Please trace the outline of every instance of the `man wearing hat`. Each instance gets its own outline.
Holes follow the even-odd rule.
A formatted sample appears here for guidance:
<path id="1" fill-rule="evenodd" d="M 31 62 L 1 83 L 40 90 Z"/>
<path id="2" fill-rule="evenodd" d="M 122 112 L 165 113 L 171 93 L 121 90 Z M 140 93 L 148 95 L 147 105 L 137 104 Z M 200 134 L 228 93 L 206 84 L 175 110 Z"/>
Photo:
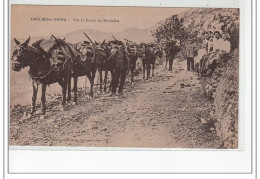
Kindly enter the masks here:
<path id="1" fill-rule="evenodd" d="M 111 53 L 113 57 L 114 64 L 114 68 L 111 73 L 112 73 L 112 94 L 111 96 L 115 95 L 117 87 L 118 87 L 118 91 L 119 95 L 122 95 L 123 93 L 123 89 L 125 82 L 127 72 L 128 64 L 128 57 L 126 53 L 126 49 L 125 44 L 121 41 L 116 40 L 111 43 Z"/>
<path id="2" fill-rule="evenodd" d="M 187 59 L 187 70 L 190 71 L 190 67 L 193 72 L 194 68 L 194 58 L 196 55 L 197 49 L 194 44 L 193 44 L 191 39 L 188 40 L 188 45 L 186 47 L 185 51 L 185 55 Z"/>

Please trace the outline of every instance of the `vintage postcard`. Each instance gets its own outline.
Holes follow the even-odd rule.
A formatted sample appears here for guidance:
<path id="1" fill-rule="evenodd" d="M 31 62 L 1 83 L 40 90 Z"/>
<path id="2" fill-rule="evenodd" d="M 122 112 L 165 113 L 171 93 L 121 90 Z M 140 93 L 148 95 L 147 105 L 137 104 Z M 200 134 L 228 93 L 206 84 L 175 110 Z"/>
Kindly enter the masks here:
<path id="1" fill-rule="evenodd" d="M 240 8 L 197 8 L 149 7 L 111 7 L 89 6 L 19 5 L 12 4 L 10 10 L 10 99 L 9 146 L 54 146 L 77 147 L 119 147 L 142 148 L 229 149 L 238 149 L 238 122 L 239 72 Z"/>

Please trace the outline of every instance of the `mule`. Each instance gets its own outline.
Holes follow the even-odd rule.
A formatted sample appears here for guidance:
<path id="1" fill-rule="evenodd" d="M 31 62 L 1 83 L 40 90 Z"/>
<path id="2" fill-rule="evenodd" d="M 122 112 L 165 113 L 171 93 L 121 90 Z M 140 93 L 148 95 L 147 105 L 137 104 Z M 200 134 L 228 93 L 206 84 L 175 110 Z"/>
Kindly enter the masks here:
<path id="1" fill-rule="evenodd" d="M 99 73 L 100 81 L 100 93 L 106 93 L 107 91 L 107 85 L 108 73 L 110 70 L 111 76 L 112 76 L 114 64 L 113 55 L 111 52 L 111 48 L 112 48 L 109 43 L 105 43 L 105 41 L 103 41 L 102 44 L 97 44 L 98 50 L 98 52 L 100 55 L 97 60 L 97 64 Z M 103 78 L 103 70 L 105 72 L 104 81 Z M 110 88 L 111 90 L 112 84 L 112 79 L 110 85 L 109 89 Z M 104 82 L 104 88 L 103 90 L 102 85 Z"/>
<path id="2" fill-rule="evenodd" d="M 127 39 L 126 45 L 128 53 L 129 63 L 128 69 L 129 67 L 131 74 L 131 84 L 135 83 L 134 82 L 134 77 L 136 66 L 136 62 L 138 58 L 139 54 L 139 49 L 137 45 L 135 43 L 128 40 Z"/>
<path id="3" fill-rule="evenodd" d="M 73 48 L 77 54 L 79 58 L 73 62 L 72 69 L 71 77 L 72 77 L 74 81 L 74 90 L 73 88 L 74 94 L 74 98 L 73 102 L 77 105 L 77 85 L 78 77 L 85 76 L 89 79 L 90 83 L 90 89 L 88 97 L 93 99 L 94 97 L 93 89 L 94 87 L 94 81 L 97 68 L 96 55 L 96 51 L 94 46 L 87 41 L 82 42 L 84 43 L 79 43 L 72 45 Z M 71 96 L 71 78 L 70 78 L 69 82 L 68 91 L 69 95 L 68 100 L 70 100 Z"/>
<path id="4" fill-rule="evenodd" d="M 11 57 L 12 67 L 13 71 L 21 71 L 22 68 L 29 66 L 29 74 L 32 79 L 33 92 L 32 101 L 32 105 L 31 116 L 36 112 L 36 101 L 38 89 L 38 85 L 42 85 L 41 108 L 41 118 L 44 118 L 46 111 L 46 105 L 45 107 L 46 99 L 46 89 L 47 85 L 52 84 L 58 82 L 62 88 L 62 104 L 61 111 L 66 103 L 66 96 L 67 84 L 69 77 L 70 70 L 72 58 L 70 52 L 65 50 L 67 44 L 63 43 L 59 43 L 52 39 L 46 40 L 40 40 L 32 45 L 37 46 L 40 48 L 29 46 L 30 36 L 24 43 L 20 43 L 19 41 L 14 38 L 16 45 Z M 46 51 L 42 48 L 39 47 L 44 43 L 50 45 L 49 51 Z"/>
<path id="5" fill-rule="evenodd" d="M 169 62 L 169 71 L 172 71 L 173 61 L 175 57 L 181 50 L 179 42 L 175 41 L 170 41 L 170 42 L 166 44 L 166 50 L 165 48 L 166 56 L 166 63 L 165 67 L 167 70 L 167 62 Z"/>
<path id="6" fill-rule="evenodd" d="M 154 77 L 155 60 L 156 58 L 154 51 L 155 53 L 155 50 L 152 45 L 146 45 L 146 47 L 142 50 L 144 50 L 144 54 L 142 58 L 143 72 L 143 81 L 148 80 L 150 76 L 150 72 L 152 68 L 152 77 Z M 147 72 L 146 79 L 145 76 L 145 70 Z"/>

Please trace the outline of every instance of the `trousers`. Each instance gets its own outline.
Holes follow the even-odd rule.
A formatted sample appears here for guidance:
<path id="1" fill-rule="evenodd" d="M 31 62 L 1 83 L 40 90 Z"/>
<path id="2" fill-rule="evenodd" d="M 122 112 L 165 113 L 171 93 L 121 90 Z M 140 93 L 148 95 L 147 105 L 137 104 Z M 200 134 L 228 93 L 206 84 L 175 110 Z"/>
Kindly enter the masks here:
<path id="1" fill-rule="evenodd" d="M 174 57 L 168 57 L 169 63 L 169 71 L 172 71 L 172 69 Z"/>
<path id="2" fill-rule="evenodd" d="M 113 70 L 112 77 L 112 93 L 116 93 L 116 90 L 118 86 L 118 93 L 122 93 L 123 91 L 123 89 L 126 77 L 127 72 L 127 68 L 116 68 Z"/>
<path id="3" fill-rule="evenodd" d="M 191 70 L 194 70 L 194 57 L 187 57 L 187 69 L 189 72 L 191 67 Z"/>

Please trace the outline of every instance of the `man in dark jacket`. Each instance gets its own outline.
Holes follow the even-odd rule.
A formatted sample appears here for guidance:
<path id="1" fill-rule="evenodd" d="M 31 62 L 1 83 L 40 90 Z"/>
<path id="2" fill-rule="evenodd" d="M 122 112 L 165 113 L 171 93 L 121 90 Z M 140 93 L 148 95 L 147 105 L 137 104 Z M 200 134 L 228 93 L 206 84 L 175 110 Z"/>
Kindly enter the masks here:
<path id="1" fill-rule="evenodd" d="M 128 66 L 128 60 L 129 62 L 125 49 L 126 51 L 125 45 L 120 41 L 115 41 L 113 48 L 111 50 L 114 60 L 114 68 L 111 73 L 112 73 L 112 95 L 115 95 L 116 93 L 116 89 L 118 86 L 118 91 L 119 95 L 122 95 L 123 93 L 123 89 L 127 72 Z"/>

